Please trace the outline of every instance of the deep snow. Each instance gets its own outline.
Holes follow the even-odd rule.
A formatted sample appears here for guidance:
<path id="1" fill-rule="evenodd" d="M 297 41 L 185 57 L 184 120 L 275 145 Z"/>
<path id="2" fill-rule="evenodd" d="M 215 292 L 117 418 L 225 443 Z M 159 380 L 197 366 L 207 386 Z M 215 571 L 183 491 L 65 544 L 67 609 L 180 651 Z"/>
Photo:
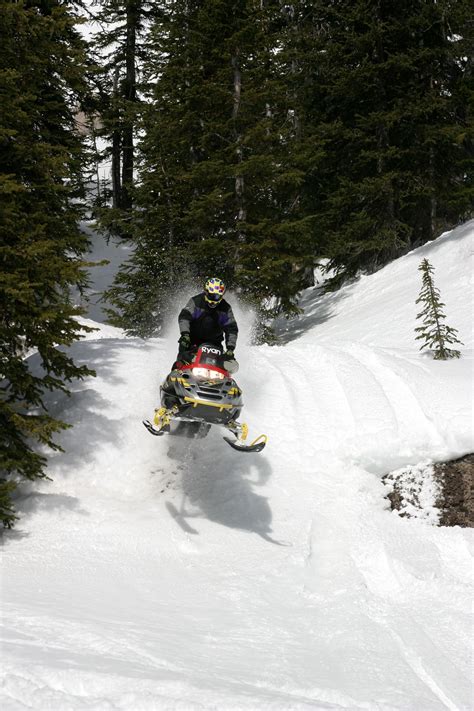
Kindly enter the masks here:
<path id="1" fill-rule="evenodd" d="M 56 393 L 51 409 L 75 425 L 61 437 L 66 453 L 51 457 L 51 481 L 29 486 L 17 504 L 23 516 L 14 531 L 5 535 L 1 597 L 4 615 L 2 708 L 8 711 L 23 709 L 153 710 L 158 709 L 472 709 L 471 662 L 472 530 L 438 528 L 425 521 L 403 519 L 389 509 L 380 475 L 405 465 L 462 455 L 473 450 L 472 360 L 472 221 L 334 294 L 324 296 L 316 289 L 303 294 L 304 316 L 294 321 L 278 323 L 282 347 L 252 347 L 246 344 L 252 316 L 238 308 L 242 332 L 238 347 L 246 419 L 254 433 L 267 432 L 270 443 L 261 455 L 243 455 L 228 448 L 218 430 L 196 443 L 150 436 L 140 423 L 156 403 L 158 385 L 171 363 L 178 332 L 175 323 L 168 339 L 125 339 L 120 331 L 108 326 L 73 347 L 75 358 L 96 368 L 98 377 L 75 385 L 71 399 Z M 457 328 L 464 344 L 460 361 L 438 362 L 419 352 L 414 333 L 420 278 L 416 267 L 424 256 L 435 265 L 435 281 L 446 304 L 447 323 Z"/>

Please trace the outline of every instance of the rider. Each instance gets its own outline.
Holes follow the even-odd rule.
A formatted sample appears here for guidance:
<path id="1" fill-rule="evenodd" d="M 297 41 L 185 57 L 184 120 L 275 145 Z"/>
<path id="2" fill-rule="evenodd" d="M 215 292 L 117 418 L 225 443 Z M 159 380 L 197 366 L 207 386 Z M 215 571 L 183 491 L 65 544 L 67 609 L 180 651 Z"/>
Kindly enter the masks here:
<path id="1" fill-rule="evenodd" d="M 214 277 L 206 280 L 204 287 L 204 291 L 192 297 L 181 311 L 178 318 L 180 332 L 178 357 L 174 367 L 189 361 L 189 351 L 193 351 L 196 347 L 205 342 L 221 348 L 224 335 L 226 350 L 224 354 L 225 367 L 231 368 L 236 365 L 234 354 L 238 335 L 238 327 L 231 307 L 223 297 L 226 290 L 225 284 L 221 279 Z"/>

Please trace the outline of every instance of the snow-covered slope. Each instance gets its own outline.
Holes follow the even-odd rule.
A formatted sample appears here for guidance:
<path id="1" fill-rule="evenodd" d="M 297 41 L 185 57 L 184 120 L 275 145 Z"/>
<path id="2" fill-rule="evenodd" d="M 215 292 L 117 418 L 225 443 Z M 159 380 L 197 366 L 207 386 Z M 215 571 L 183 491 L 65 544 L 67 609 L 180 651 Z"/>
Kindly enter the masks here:
<path id="1" fill-rule="evenodd" d="M 2 709 L 154 710 L 159 709 L 468 709 L 472 708 L 470 599 L 472 594 L 471 530 L 437 528 L 421 521 L 402 519 L 388 510 L 380 475 L 397 466 L 472 452 L 472 241 L 474 226 L 471 222 L 334 295 L 323 296 L 315 289 L 304 294 L 305 316 L 281 326 L 286 344 L 280 347 L 251 347 L 244 343 L 251 316 L 240 310 L 243 331 L 238 349 L 246 418 L 252 430 L 269 434 L 269 445 L 262 455 L 242 455 L 228 448 L 217 430 L 197 443 L 152 438 L 139 423 L 155 405 L 158 385 L 173 357 L 178 328 L 174 325 L 169 340 L 126 339 L 113 328 L 74 346 L 75 358 L 96 367 L 98 378 L 76 385 L 72 398 L 54 397 L 53 410 L 76 426 L 62 437 L 66 453 L 52 457 L 50 471 L 54 481 L 32 486 L 18 504 L 23 516 L 16 529 L 5 536 L 1 595 L 4 617 Z M 450 325 L 457 327 L 464 343 L 462 360 L 442 363 L 420 354 L 413 338 L 419 282 L 417 267 L 424 255 L 432 261 Z"/>
<path id="2" fill-rule="evenodd" d="M 97 265 L 90 270 L 90 281 L 87 296 L 87 302 L 83 304 L 88 310 L 89 318 L 97 322 L 103 323 L 107 317 L 105 309 L 111 306 L 103 297 L 103 292 L 111 286 L 119 266 L 130 256 L 130 246 L 116 238 L 110 237 L 108 241 L 100 233 L 96 233 L 89 222 L 81 222 L 81 228 L 87 235 L 91 243 L 91 248 L 87 258 Z"/>

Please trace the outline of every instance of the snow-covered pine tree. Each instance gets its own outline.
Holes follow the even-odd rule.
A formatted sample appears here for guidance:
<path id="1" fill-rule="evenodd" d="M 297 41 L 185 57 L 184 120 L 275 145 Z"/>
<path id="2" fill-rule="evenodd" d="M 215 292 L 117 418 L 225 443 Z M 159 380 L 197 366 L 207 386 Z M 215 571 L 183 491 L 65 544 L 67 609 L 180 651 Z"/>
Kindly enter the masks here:
<path id="1" fill-rule="evenodd" d="M 416 303 L 424 304 L 423 309 L 416 317 L 422 319 L 422 325 L 414 329 L 418 334 L 415 339 L 424 341 L 419 350 L 427 347 L 431 349 L 435 359 L 444 360 L 461 357 L 460 351 L 449 347 L 452 343 L 463 344 L 457 337 L 457 330 L 442 323 L 446 317 L 443 310 L 444 304 L 440 300 L 440 292 L 434 285 L 432 274 L 435 269 L 425 257 L 420 264 L 419 269 L 422 273 L 422 288 Z"/>

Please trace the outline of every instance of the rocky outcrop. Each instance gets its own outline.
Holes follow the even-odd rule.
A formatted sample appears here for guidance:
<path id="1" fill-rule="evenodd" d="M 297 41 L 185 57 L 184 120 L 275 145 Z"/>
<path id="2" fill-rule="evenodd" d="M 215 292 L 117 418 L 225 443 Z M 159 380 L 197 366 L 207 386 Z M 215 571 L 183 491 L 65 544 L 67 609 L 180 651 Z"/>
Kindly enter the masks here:
<path id="1" fill-rule="evenodd" d="M 469 454 L 460 458 L 446 462 L 432 463 L 422 463 L 397 470 L 386 475 L 383 480 L 388 489 L 387 497 L 393 510 L 397 510 L 400 516 L 421 518 L 437 525 L 448 526 L 474 527 L 474 454 Z"/>
<path id="2" fill-rule="evenodd" d="M 435 474 L 440 485 L 442 494 L 438 506 L 440 510 L 440 525 L 449 526 L 458 525 L 464 527 L 474 527 L 474 454 L 469 454 L 458 459 L 443 463 L 439 463 L 434 466 Z"/>

